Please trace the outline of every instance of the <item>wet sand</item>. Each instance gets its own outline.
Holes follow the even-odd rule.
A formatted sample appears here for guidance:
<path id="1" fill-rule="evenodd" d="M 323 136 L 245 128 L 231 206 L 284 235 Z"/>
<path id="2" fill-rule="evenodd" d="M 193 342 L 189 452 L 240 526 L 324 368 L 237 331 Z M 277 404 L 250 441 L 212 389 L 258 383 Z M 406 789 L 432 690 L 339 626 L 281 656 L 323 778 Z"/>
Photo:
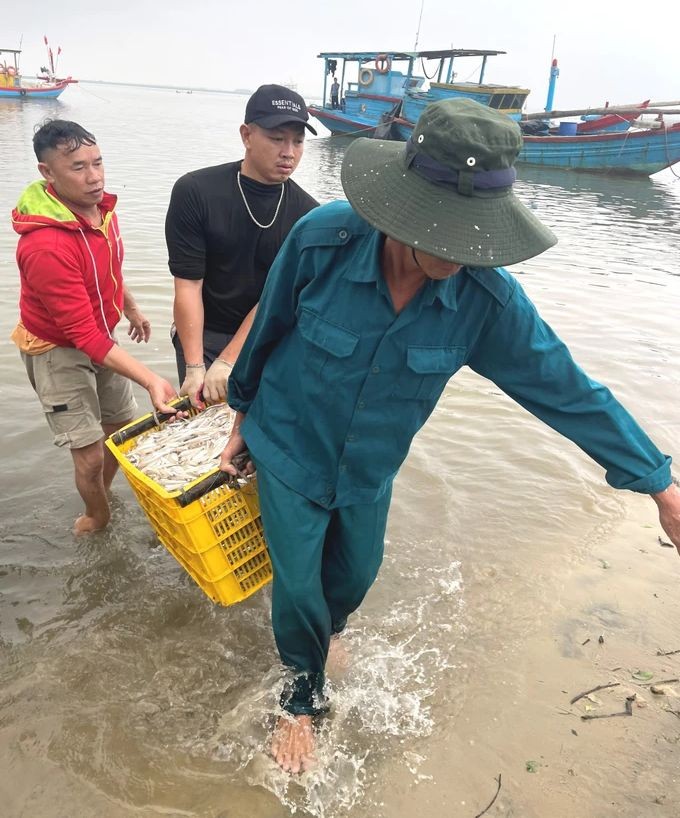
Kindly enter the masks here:
<path id="1" fill-rule="evenodd" d="M 565 540 L 563 554 L 550 554 L 563 562 L 564 571 L 523 597 L 521 604 L 536 613 L 525 631 L 501 646 L 504 631 L 512 632 L 517 613 L 508 608 L 498 626 L 498 651 L 476 654 L 470 643 L 469 680 L 455 705 L 456 714 L 428 738 L 416 779 L 421 782 L 388 776 L 380 800 L 385 814 L 476 816 L 491 802 L 501 773 L 501 790 L 486 815 L 520 818 L 675 818 L 680 814 L 680 681 L 663 685 L 659 695 L 632 675 L 640 671 L 653 674 L 651 683 L 680 678 L 680 653 L 660 657 L 656 652 L 680 650 L 680 593 L 680 560 L 674 549 L 660 546 L 656 508 L 647 498 L 626 494 L 623 517 L 607 530 L 598 532 L 597 541 L 573 562 Z M 635 694 L 632 715 L 583 721 L 580 716 L 624 712 L 626 698 Z M 483 569 L 467 598 L 470 609 L 483 600 Z M 579 693 L 613 681 L 619 684 L 570 705 L 570 700 Z"/>
<path id="2" fill-rule="evenodd" d="M 447 541 L 442 504 L 428 516 L 440 535 L 430 548 L 466 549 L 457 586 L 457 570 L 443 571 L 426 596 L 424 620 L 418 621 L 415 586 L 395 581 L 396 568 L 408 559 L 404 545 L 424 521 L 403 498 L 415 494 L 409 484 L 413 466 L 407 466 L 396 497 L 385 571 L 353 623 L 349 639 L 359 655 L 335 701 L 335 741 L 327 742 L 316 818 L 477 817 L 491 801 L 501 774 L 499 797 L 485 815 L 495 818 L 676 818 L 680 814 L 679 743 L 680 681 L 666 684 L 658 696 L 634 673 L 652 673 L 651 683 L 680 677 L 680 653 L 661 657 L 656 652 L 680 650 L 680 559 L 674 549 L 661 546 L 656 508 L 648 498 L 598 487 L 590 502 L 602 511 L 589 531 L 575 514 L 572 529 L 545 533 L 544 541 L 494 540 L 486 535 L 500 526 L 490 513 L 498 501 L 470 503 L 456 511 L 487 519 L 485 534 L 476 540 L 465 518 L 459 528 L 471 532 L 457 546 L 455 531 Z M 80 647 L 68 648 L 70 670 L 53 656 L 46 642 L 58 634 L 47 630 L 30 654 L 14 653 L 30 672 L 16 678 L 8 666 L 0 754 L 0 803 L 7 818 L 151 818 L 158 815 L 209 818 L 287 818 L 296 803 L 299 815 L 308 814 L 300 799 L 282 797 L 286 779 L 263 754 L 267 731 L 260 717 L 271 710 L 279 683 L 266 677 L 274 650 L 251 649 L 269 637 L 267 596 L 231 610 L 211 608 L 183 582 L 176 589 L 178 570 L 162 549 L 154 549 L 152 572 L 162 569 L 168 603 L 153 614 L 160 624 L 143 628 L 121 609 L 103 628 L 76 613 Z M 235 697 L 226 690 L 221 642 L 236 654 L 251 652 Z M 94 556 L 106 546 L 114 560 L 105 574 L 128 584 L 132 576 L 115 561 L 121 533 L 83 548 Z M 147 525 L 130 497 L 116 513 L 135 520 L 132 542 L 142 541 Z M 242 631 L 251 646 L 234 642 L 239 626 L 224 627 L 227 616 L 232 623 L 256 617 L 256 632 Z M 424 538 L 402 570 L 412 578 L 428 544 Z M 620 713 L 634 693 L 632 715 L 583 721 L 580 716 Z M 613 681 L 619 684 L 570 705 L 575 694 Z M 137 657 L 127 639 L 128 630 L 148 645 Z M 356 721 L 356 708 L 370 700 L 366 722 Z M 532 505 L 520 491 L 516 498 L 528 515 Z M 442 653 L 432 666 L 428 654 L 438 644 Z M 395 679 L 380 686 L 372 670 Z M 235 770 L 235 752 L 251 760 Z M 254 690 L 259 702 L 254 716 L 248 705 Z M 368 777 L 362 785 L 360 757 L 365 759 Z M 302 789 L 313 796 L 315 784 L 302 780 Z M 342 808 L 342 786 L 351 807 Z"/>

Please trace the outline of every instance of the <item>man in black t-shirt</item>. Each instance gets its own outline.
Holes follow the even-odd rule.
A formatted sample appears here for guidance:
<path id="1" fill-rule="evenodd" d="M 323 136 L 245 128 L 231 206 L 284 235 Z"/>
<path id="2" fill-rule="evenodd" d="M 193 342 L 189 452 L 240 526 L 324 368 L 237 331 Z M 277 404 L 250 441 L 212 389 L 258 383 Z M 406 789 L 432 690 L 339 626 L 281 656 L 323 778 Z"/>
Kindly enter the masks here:
<path id="1" fill-rule="evenodd" d="M 282 85 L 264 85 L 250 97 L 240 133 L 246 151 L 243 160 L 193 171 L 183 176 L 174 184 L 165 224 L 166 240 L 175 289 L 173 336 L 181 394 L 188 395 L 194 405 L 201 407 L 200 390 L 207 404 L 226 399 L 227 378 L 251 326 L 268 271 L 282 243 L 297 220 L 319 203 L 289 178 L 303 155 L 305 129 L 317 134 L 308 121 L 307 107 L 301 96 Z"/>

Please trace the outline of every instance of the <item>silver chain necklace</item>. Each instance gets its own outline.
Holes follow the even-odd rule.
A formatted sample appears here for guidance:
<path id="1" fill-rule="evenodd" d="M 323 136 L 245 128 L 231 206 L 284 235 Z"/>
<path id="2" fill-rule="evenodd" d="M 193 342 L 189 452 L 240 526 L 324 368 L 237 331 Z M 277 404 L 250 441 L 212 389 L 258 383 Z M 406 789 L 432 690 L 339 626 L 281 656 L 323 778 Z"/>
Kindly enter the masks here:
<path id="1" fill-rule="evenodd" d="M 285 187 L 285 183 L 281 183 L 281 191 L 279 200 L 273 218 L 269 224 L 261 224 L 254 216 L 249 206 L 241 184 L 241 172 L 237 170 L 237 184 L 247 211 L 252 221 L 261 229 L 268 229 L 274 224 L 277 218 L 284 195 Z"/>

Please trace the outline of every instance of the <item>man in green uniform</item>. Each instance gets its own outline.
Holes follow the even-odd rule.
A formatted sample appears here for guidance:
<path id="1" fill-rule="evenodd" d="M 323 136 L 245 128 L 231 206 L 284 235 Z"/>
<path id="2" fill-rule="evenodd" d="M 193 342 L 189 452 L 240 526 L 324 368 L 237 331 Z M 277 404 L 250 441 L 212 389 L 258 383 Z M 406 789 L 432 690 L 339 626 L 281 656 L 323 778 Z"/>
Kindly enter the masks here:
<path id="1" fill-rule="evenodd" d="M 272 615 L 278 650 L 294 675 L 281 700 L 285 712 L 274 734 L 272 752 L 280 766 L 294 773 L 306 769 L 313 758 L 312 718 L 328 709 L 323 695 L 324 669 L 332 634 L 339 634 L 375 579 L 383 556 L 383 540 L 393 480 L 415 435 L 431 413 L 450 377 L 464 364 L 495 383 L 522 406 L 576 444 L 606 469 L 606 479 L 612 487 L 650 494 L 659 506 L 661 525 L 680 550 L 680 490 L 671 482 L 670 463 L 606 387 L 591 380 L 576 364 L 565 346 L 538 314 L 516 279 L 501 267 L 535 256 L 555 243 L 555 237 L 513 196 L 514 162 L 523 142 L 518 126 L 506 116 L 468 100 L 447 100 L 427 106 L 407 144 L 362 139 L 347 149 L 341 178 L 348 200 L 314 209 L 293 228 L 270 272 L 255 321 L 229 381 L 229 403 L 238 413 L 234 431 L 223 453 L 221 468 L 235 474 L 232 458 L 247 445 L 257 470 L 263 523 L 274 568 Z"/>

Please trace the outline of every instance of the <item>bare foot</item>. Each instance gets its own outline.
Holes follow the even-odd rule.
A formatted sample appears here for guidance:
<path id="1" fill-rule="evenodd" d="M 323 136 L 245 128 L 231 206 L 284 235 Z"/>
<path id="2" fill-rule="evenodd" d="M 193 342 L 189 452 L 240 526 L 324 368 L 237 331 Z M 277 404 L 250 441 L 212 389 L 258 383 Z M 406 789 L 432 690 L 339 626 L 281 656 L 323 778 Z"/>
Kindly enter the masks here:
<path id="1" fill-rule="evenodd" d="M 109 519 L 104 520 L 100 520 L 96 518 L 85 515 L 81 515 L 76 518 L 73 529 L 74 534 L 78 535 L 91 533 L 105 528 L 108 523 Z"/>
<path id="2" fill-rule="evenodd" d="M 279 766 L 286 772 L 296 774 L 307 771 L 313 767 L 316 761 L 314 754 L 315 742 L 311 716 L 300 715 L 298 716 L 284 716 L 280 717 L 273 733 L 271 745 L 271 755 Z"/>
<path id="3" fill-rule="evenodd" d="M 342 634 L 332 634 L 330 641 L 326 665 L 326 671 L 333 675 L 341 675 L 345 673 L 350 665 L 351 657 L 347 645 L 346 640 L 342 638 Z"/>

